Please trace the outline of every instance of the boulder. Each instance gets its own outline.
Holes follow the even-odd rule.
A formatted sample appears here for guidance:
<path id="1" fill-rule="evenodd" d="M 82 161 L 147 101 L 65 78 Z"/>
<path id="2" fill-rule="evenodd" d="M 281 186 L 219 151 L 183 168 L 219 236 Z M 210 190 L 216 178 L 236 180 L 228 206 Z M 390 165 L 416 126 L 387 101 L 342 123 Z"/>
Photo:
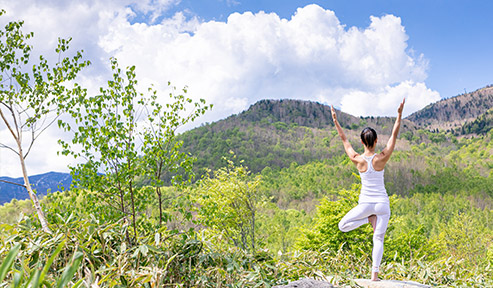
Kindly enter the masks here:
<path id="1" fill-rule="evenodd" d="M 308 278 L 304 279 L 301 279 L 290 283 L 286 285 L 283 285 L 275 286 L 272 288 L 316 288 L 314 287 L 321 288 L 332 288 L 336 287 L 327 282 Z"/>
<path id="2" fill-rule="evenodd" d="M 356 279 L 353 281 L 361 287 L 368 288 L 429 288 L 430 286 L 411 281 L 386 280 L 378 281 L 373 281 L 366 279 Z M 337 287 L 327 282 L 307 278 L 295 281 L 285 285 L 274 286 L 274 288 L 333 288 Z"/>
<path id="3" fill-rule="evenodd" d="M 364 287 L 365 288 L 426 288 L 424 287 L 428 288 L 431 286 L 421 284 L 413 281 L 405 281 L 391 280 L 373 281 L 366 279 L 355 279 L 354 281 L 360 286 Z"/>

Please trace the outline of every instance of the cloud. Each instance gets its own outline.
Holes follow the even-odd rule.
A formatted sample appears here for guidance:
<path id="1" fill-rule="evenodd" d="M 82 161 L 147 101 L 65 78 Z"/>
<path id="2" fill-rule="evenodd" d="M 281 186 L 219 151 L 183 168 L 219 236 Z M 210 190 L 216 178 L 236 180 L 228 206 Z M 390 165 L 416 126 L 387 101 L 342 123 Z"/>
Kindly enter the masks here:
<path id="1" fill-rule="evenodd" d="M 142 90 L 152 84 L 165 95 L 168 81 L 179 88 L 188 86 L 189 96 L 197 100 L 203 98 L 215 107 L 199 121 L 215 121 L 241 111 L 261 99 L 278 99 L 287 98 L 311 100 L 333 105 L 353 115 L 395 115 L 397 106 L 403 97 L 407 98 L 405 114 L 409 114 L 440 98 L 439 93 L 426 87 L 428 60 L 422 55 L 417 55 L 407 47 L 408 36 L 398 16 L 370 17 L 369 27 L 348 27 L 339 21 L 335 12 L 313 4 L 298 9 L 290 19 L 280 18 L 276 13 L 232 13 L 225 21 L 204 21 L 180 12 L 168 18 L 163 18 L 169 8 L 180 4 L 179 0 L 122 1 L 118 0 L 98 1 L 94 0 L 72 1 L 56 0 L 44 1 L 32 0 L 12 1 L 0 0 L 0 4 L 7 12 L 7 19 L 24 19 L 26 31 L 35 31 L 34 45 L 40 53 L 51 52 L 55 46 L 57 37 L 73 37 L 72 50 L 84 49 L 86 58 L 94 64 L 84 72 L 82 80 L 91 91 L 95 91 L 110 77 L 108 57 L 117 56 L 122 67 L 136 64 L 136 70 Z M 33 173 L 59 169 L 51 164 L 57 157 L 51 152 L 32 162 Z M 57 147 L 56 140 L 61 133 L 54 130 L 47 134 L 40 149 Z M 11 170 L 2 153 L 2 175 Z"/>
<path id="2" fill-rule="evenodd" d="M 368 116 L 375 115 L 391 115 L 395 116 L 397 113 L 397 109 L 402 99 L 406 98 L 406 104 L 402 115 L 406 116 L 418 110 L 423 107 L 423 103 L 430 103 L 430 99 L 436 99 L 433 101 L 438 101 L 440 97 L 439 93 L 430 89 L 423 83 L 415 83 L 411 81 L 404 81 L 395 86 L 386 86 L 382 88 L 367 92 L 359 90 L 353 90 L 339 91 L 338 93 L 343 95 L 341 102 L 342 110 L 354 115 Z"/>
<path id="3" fill-rule="evenodd" d="M 214 112 L 208 116 L 214 120 L 239 112 L 260 99 L 271 98 L 293 98 L 319 101 L 341 107 L 344 111 L 357 115 L 395 115 L 395 103 L 399 103 L 401 96 L 406 95 L 409 104 L 408 111 L 412 112 L 440 98 L 438 93 L 427 88 L 425 82 L 428 63 L 422 54 L 415 57 L 407 49 L 408 37 L 399 17 L 391 15 L 370 18 L 371 23 L 367 28 L 347 27 L 340 23 L 334 12 L 315 5 L 309 5 L 300 9 L 289 19 L 282 19 L 274 13 L 235 13 L 230 15 L 226 22 L 200 22 L 196 19 L 188 20 L 179 13 L 157 25 L 131 24 L 127 21 L 119 21 L 98 43 L 109 54 L 113 54 L 127 65 L 137 63 L 138 74 L 145 79 L 157 81 L 169 80 L 177 86 L 188 85 L 191 95 L 196 98 L 202 97 L 215 105 Z M 356 98 L 367 105 L 352 106 Z"/>

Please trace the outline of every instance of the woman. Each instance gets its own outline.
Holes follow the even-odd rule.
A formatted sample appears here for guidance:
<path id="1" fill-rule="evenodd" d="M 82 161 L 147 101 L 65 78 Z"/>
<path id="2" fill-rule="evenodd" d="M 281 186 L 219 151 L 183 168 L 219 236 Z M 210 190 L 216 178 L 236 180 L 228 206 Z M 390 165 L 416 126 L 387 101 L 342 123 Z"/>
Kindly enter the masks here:
<path id="1" fill-rule="evenodd" d="M 361 156 L 351 146 L 337 120 L 337 116 L 333 107 L 331 109 L 333 120 L 338 133 L 342 140 L 346 153 L 357 168 L 361 177 L 362 185 L 358 205 L 347 213 L 339 223 L 339 229 L 344 232 L 353 230 L 366 223 L 371 223 L 373 230 L 372 272 L 371 281 L 379 281 L 378 276 L 379 268 L 383 253 L 383 247 L 384 237 L 390 216 L 390 211 L 388 195 L 384 186 L 384 169 L 394 149 L 401 123 L 402 112 L 405 101 L 404 98 L 398 109 L 398 115 L 393 128 L 391 136 L 386 146 L 381 153 L 375 154 L 375 148 L 378 140 L 377 135 L 374 129 L 367 127 L 361 133 L 361 141 L 364 146 L 364 152 Z"/>

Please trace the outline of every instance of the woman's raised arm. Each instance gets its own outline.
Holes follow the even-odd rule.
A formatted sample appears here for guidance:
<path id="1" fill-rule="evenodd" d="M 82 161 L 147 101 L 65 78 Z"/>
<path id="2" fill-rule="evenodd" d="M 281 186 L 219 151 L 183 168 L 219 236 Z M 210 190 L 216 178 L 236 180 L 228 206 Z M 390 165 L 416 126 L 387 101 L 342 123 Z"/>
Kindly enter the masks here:
<path id="1" fill-rule="evenodd" d="M 394 124 L 391 136 L 390 137 L 386 146 L 380 154 L 384 157 L 380 158 L 386 162 L 390 157 L 395 147 L 396 142 L 398 135 L 401 123 L 402 113 L 405 102 L 405 97 L 400 104 L 398 110 L 398 115 Z"/>
<path id="2" fill-rule="evenodd" d="M 356 158 L 359 154 L 353 149 L 340 125 L 337 119 L 337 115 L 332 105 L 331 107 L 331 111 L 333 120 L 334 123 L 338 133 L 343 143 L 346 153 L 352 161 L 356 164 L 357 162 Z"/>

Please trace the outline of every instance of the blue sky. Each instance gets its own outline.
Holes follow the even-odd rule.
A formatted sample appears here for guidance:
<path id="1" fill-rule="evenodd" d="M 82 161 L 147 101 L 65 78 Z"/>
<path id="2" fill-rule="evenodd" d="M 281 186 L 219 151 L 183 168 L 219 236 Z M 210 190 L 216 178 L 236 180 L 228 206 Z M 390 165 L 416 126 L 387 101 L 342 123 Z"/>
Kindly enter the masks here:
<path id="1" fill-rule="evenodd" d="M 272 0 L 264 1 L 259 0 L 249 1 L 202 0 L 182 0 L 179 5 L 167 12 L 168 16 L 178 11 L 188 10 L 188 15 L 197 16 L 206 21 L 215 20 L 224 22 L 231 13 L 239 13 L 264 11 L 268 13 L 273 12 L 283 18 L 290 18 L 298 8 L 310 4 L 315 3 L 326 9 L 333 10 L 341 22 L 348 26 L 367 27 L 370 23 L 370 16 L 380 16 L 391 14 L 400 17 L 409 37 L 408 43 L 409 48 L 424 54 L 430 62 L 428 71 L 427 86 L 439 92 L 442 98 L 461 94 L 465 91 L 470 92 L 488 85 L 493 84 L 493 18 L 491 13 L 493 9 L 493 1 L 483 0 L 347 0 L 321 1 Z"/>
<path id="2" fill-rule="evenodd" d="M 399 103 L 406 97 L 405 116 L 441 99 L 472 91 L 493 83 L 493 34 L 493 1 L 397 0 L 282 1 L 202 0 L 0 0 L 0 6 L 8 12 L 0 18 L 0 26 L 11 20 L 25 20 L 24 30 L 34 32 L 34 55 L 42 54 L 52 60 L 56 59 L 53 50 L 59 37 L 72 37 L 71 51 L 84 50 L 84 57 L 93 63 L 76 80 L 91 93 L 97 93 L 110 77 L 109 58 L 116 57 L 122 67 L 135 65 L 141 91 L 153 84 L 160 94 L 168 95 L 168 81 L 178 88 L 188 87 L 188 96 L 196 100 L 203 98 L 215 107 L 193 124 L 217 121 L 242 111 L 261 99 L 303 99 L 330 105 L 356 116 L 394 116 Z M 57 139 L 70 137 L 55 128 L 46 131 L 27 161 L 31 174 L 53 171 L 65 171 L 72 160 L 57 156 Z M 16 158 L 0 148 L 0 176 L 20 176 Z M 0 140 L 8 139 L 6 128 L 0 125 Z"/>

